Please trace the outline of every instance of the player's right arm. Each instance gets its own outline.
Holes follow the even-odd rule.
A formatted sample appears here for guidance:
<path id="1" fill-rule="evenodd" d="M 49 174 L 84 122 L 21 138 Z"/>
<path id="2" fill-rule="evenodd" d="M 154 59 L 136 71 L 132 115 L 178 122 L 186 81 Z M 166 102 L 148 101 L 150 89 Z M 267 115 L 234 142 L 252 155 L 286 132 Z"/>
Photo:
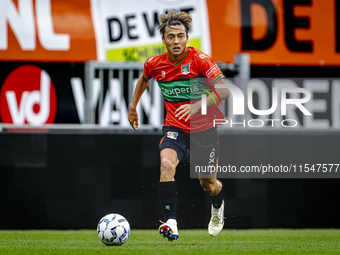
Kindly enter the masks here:
<path id="1" fill-rule="evenodd" d="M 145 77 L 144 72 L 140 75 L 140 76 L 137 82 L 137 83 L 132 100 L 129 106 L 129 110 L 128 119 L 131 126 L 133 128 L 134 128 L 136 131 L 139 126 L 138 119 L 138 114 L 136 109 L 139 101 L 142 95 L 146 89 L 149 83 L 149 80 Z"/>

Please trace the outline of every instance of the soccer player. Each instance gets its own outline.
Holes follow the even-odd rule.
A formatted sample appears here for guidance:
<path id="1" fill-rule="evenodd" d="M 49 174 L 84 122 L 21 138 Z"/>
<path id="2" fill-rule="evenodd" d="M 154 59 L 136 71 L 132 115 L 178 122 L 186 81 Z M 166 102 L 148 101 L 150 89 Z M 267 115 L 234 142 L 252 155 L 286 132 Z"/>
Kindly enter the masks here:
<path id="1" fill-rule="evenodd" d="M 201 165 L 217 166 L 218 158 L 218 139 L 217 128 L 213 126 L 214 119 L 224 119 L 223 115 L 216 103 L 229 97 L 229 90 L 225 88 L 214 88 L 215 84 L 220 83 L 225 84 L 224 76 L 212 58 L 203 52 L 193 47 L 186 47 L 189 40 L 188 34 L 192 26 L 192 19 L 189 14 L 180 12 L 170 11 L 169 13 L 160 15 L 159 20 L 160 24 L 159 28 L 162 36 L 162 43 L 166 45 L 167 52 L 161 55 L 148 58 L 144 65 L 144 71 L 139 77 L 133 97 L 129 107 L 129 123 L 136 130 L 139 125 L 138 120 L 137 105 L 151 78 L 156 79 L 163 95 L 167 114 L 164 121 L 163 134 L 159 147 L 161 161 L 159 191 L 161 202 L 167 221 L 160 226 L 159 231 L 162 236 L 167 237 L 169 241 L 178 239 L 178 231 L 176 217 L 176 185 L 174 177 L 178 163 L 185 157 L 187 149 L 191 149 L 192 164 Z M 216 180 L 216 172 L 207 174 L 199 173 L 200 184 L 209 197 L 212 204 L 211 213 L 211 219 L 207 230 L 211 236 L 215 236 L 222 230 L 224 223 L 224 213 L 223 186 L 221 182 Z M 201 114 L 201 94 L 209 94 L 206 98 L 206 115 Z"/>

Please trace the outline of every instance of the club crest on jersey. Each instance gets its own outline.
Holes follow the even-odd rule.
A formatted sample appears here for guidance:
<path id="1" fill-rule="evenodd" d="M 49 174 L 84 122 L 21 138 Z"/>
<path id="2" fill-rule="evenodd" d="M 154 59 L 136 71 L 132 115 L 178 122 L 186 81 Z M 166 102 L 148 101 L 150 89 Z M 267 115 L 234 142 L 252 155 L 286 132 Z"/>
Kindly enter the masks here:
<path id="1" fill-rule="evenodd" d="M 162 71 L 162 77 L 165 77 L 166 76 L 166 72 L 164 71 Z"/>
<path id="2" fill-rule="evenodd" d="M 181 74 L 185 75 L 190 73 L 190 64 L 185 64 L 187 65 L 181 65 Z"/>
<path id="3" fill-rule="evenodd" d="M 178 132 L 168 131 L 167 133 L 167 137 L 171 139 L 177 140 L 178 134 Z"/>

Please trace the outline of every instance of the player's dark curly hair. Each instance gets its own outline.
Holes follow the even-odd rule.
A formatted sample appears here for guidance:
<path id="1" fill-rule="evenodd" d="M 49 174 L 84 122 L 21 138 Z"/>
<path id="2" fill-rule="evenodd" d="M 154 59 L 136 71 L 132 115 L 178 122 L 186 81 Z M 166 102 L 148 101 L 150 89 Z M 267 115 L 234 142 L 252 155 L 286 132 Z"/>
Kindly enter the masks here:
<path id="1" fill-rule="evenodd" d="M 181 12 L 177 12 L 173 10 L 166 14 L 161 14 L 159 17 L 159 23 L 160 25 L 158 29 L 159 29 L 163 37 L 165 32 L 165 27 L 169 27 L 174 25 L 178 25 L 182 24 L 185 28 L 186 33 L 188 36 L 188 32 L 191 31 L 192 25 L 192 20 L 191 16 L 187 13 Z"/>

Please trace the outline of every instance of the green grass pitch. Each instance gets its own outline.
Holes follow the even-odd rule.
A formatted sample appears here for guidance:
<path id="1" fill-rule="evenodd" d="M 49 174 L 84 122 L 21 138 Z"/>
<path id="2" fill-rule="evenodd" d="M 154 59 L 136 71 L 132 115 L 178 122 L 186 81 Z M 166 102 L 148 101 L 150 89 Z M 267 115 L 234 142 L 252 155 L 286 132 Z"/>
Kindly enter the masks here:
<path id="1" fill-rule="evenodd" d="M 206 255 L 211 254 L 340 254 L 340 229 L 265 229 L 243 230 L 224 230 L 216 237 L 210 237 L 206 230 L 179 230 L 180 239 L 171 243 L 159 235 L 156 230 L 132 230 L 129 240 L 123 246 L 106 246 L 99 241 L 95 230 L 68 230 L 64 231 L 54 230 L 0 230 L 0 254 L 4 255 L 25 254 L 65 254 L 69 255 L 84 254 L 149 254 L 169 254 L 173 255 L 180 254 L 193 254 L 198 255 L 202 254 Z"/>

